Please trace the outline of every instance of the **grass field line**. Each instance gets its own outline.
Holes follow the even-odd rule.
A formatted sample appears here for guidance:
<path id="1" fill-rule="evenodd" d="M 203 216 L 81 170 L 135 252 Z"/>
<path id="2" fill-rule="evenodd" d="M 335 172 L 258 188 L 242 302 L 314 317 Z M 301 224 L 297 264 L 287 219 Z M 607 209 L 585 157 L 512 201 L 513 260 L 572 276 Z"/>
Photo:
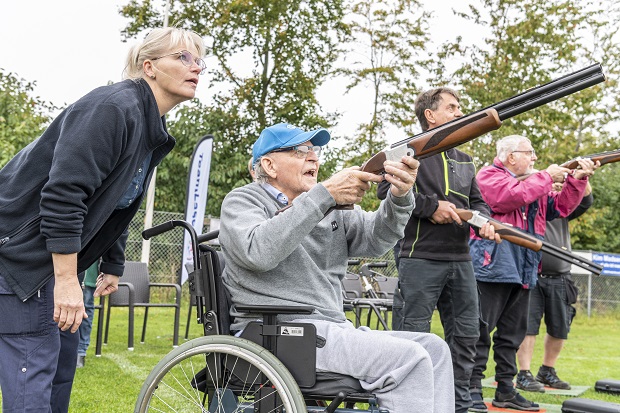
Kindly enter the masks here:
<path id="1" fill-rule="evenodd" d="M 150 368 L 141 367 L 133 363 L 126 357 L 121 354 L 117 353 L 111 353 L 103 356 L 116 364 L 123 373 L 128 374 L 140 381 L 144 380 L 148 375 L 154 365 L 149 367 Z"/>

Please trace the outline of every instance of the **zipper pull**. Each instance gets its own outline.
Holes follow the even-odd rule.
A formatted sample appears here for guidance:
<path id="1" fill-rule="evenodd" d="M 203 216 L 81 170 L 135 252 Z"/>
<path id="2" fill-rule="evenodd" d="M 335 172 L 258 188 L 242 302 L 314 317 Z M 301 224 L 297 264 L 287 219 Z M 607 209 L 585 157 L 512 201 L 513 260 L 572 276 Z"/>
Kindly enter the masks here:
<path id="1" fill-rule="evenodd" d="M 4 245 L 5 243 L 9 241 L 9 237 L 5 237 L 5 238 L 0 239 L 0 246 Z"/>

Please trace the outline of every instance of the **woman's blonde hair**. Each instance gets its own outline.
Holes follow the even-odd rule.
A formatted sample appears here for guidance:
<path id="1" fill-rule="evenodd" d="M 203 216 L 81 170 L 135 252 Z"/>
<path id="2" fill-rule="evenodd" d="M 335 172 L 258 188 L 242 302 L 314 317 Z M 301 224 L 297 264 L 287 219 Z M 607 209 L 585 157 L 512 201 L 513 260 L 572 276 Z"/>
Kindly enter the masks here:
<path id="1" fill-rule="evenodd" d="M 156 58 L 170 52 L 170 50 L 176 47 L 185 48 L 195 48 L 200 55 L 196 57 L 204 57 L 206 50 L 203 39 L 196 33 L 189 30 L 172 27 L 153 29 L 146 37 L 142 43 L 133 46 L 128 53 L 126 64 L 123 74 L 123 79 L 131 79 L 136 80 L 140 78 L 144 75 L 143 64 L 145 60 Z"/>

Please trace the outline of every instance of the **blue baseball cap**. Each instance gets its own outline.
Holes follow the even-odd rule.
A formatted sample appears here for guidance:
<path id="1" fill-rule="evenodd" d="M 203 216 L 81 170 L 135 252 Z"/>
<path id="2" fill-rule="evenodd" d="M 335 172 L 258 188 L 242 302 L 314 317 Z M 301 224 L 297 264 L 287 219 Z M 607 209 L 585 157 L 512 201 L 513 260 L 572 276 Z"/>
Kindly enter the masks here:
<path id="1" fill-rule="evenodd" d="M 253 146 L 253 165 L 257 162 L 260 157 L 268 153 L 277 149 L 292 147 L 303 143 L 309 141 L 314 145 L 319 146 L 323 146 L 329 142 L 331 137 L 328 131 L 322 128 L 307 132 L 290 124 L 284 123 L 280 123 L 264 129 Z"/>

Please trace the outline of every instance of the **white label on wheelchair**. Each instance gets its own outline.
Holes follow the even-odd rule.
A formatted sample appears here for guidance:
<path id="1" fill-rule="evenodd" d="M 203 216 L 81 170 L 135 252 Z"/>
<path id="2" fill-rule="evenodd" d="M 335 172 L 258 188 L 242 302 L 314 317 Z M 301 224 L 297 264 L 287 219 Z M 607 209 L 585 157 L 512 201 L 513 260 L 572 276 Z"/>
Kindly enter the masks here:
<path id="1" fill-rule="evenodd" d="M 281 328 L 281 335 L 296 336 L 303 336 L 304 334 L 304 327 L 283 326 Z"/>

